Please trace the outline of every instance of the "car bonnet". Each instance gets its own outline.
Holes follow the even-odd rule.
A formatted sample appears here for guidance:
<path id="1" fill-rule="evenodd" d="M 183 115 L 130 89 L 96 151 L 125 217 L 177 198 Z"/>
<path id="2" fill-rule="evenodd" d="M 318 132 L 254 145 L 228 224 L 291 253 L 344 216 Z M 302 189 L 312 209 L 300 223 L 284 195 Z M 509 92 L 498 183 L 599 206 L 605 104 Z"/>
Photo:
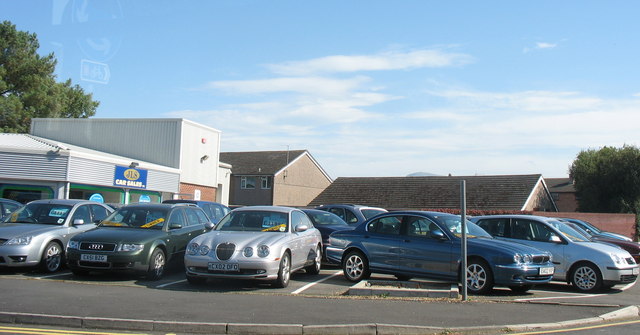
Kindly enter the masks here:
<path id="1" fill-rule="evenodd" d="M 10 223 L 0 225 L 0 238 L 6 239 L 10 239 L 10 238 L 28 235 L 37 235 L 42 234 L 62 228 L 64 227 L 60 225 L 39 224 L 25 223 Z"/>

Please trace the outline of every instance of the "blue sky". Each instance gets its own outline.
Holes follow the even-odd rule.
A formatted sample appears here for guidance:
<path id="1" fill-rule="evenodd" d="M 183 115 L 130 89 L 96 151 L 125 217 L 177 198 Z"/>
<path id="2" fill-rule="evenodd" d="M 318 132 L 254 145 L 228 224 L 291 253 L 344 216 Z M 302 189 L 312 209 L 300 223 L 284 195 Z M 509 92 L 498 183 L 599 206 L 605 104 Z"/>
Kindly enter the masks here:
<path id="1" fill-rule="evenodd" d="M 566 177 L 572 161 L 581 150 L 606 146 L 639 145 L 640 105 L 640 1 L 210 1 L 56 0 L 52 1 L 0 0 L 0 20 L 9 20 L 20 30 L 37 33 L 43 55 L 53 51 L 58 59 L 57 76 L 61 81 L 70 78 L 101 102 L 95 118 L 184 118 L 222 130 L 221 151 L 308 149 L 331 177 L 366 176 L 402 176 L 416 172 L 459 175 L 540 174 L 546 177 Z"/>

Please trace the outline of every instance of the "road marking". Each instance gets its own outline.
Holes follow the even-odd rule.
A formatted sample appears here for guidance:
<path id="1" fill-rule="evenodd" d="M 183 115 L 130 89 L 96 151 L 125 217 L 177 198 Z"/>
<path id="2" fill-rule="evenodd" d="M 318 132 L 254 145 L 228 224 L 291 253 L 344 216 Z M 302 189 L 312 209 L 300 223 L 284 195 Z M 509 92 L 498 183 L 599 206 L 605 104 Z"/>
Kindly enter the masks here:
<path id="1" fill-rule="evenodd" d="M 35 277 L 35 279 L 45 279 L 57 277 L 66 276 L 70 275 L 70 272 L 64 272 L 62 273 L 54 274 L 43 276 Z"/>
<path id="2" fill-rule="evenodd" d="M 156 286 L 156 288 L 164 288 L 164 287 L 180 283 L 185 282 L 188 280 L 184 279 L 182 280 L 181 280 L 160 285 Z"/>
<path id="3" fill-rule="evenodd" d="M 304 286 L 299 289 L 292 292 L 291 294 L 295 295 L 300 293 L 309 288 L 315 285 L 325 281 L 338 275 L 342 274 L 342 270 L 339 271 L 329 276 L 314 282 L 312 282 Z"/>
<path id="4" fill-rule="evenodd" d="M 586 298 L 602 296 L 608 295 L 606 293 L 600 294 L 591 294 L 575 293 L 567 292 L 563 294 L 572 295 L 570 296 L 553 296 L 549 297 L 531 298 L 525 298 L 515 299 L 515 301 L 538 301 L 542 300 L 561 299 L 573 299 Z M 636 281 L 632 282 L 619 289 L 623 291 L 627 290 L 631 288 L 635 285 Z M 540 292 L 546 292 L 548 291 L 534 290 Z"/>
<path id="5" fill-rule="evenodd" d="M 586 330 L 604 328 L 624 325 L 635 324 L 640 323 L 640 320 L 633 320 L 631 321 L 626 321 L 614 323 L 605 324 L 589 326 L 564 329 L 546 330 L 530 332 L 515 333 L 511 333 L 511 335 L 524 335 L 543 334 L 562 333 L 566 332 Z"/>

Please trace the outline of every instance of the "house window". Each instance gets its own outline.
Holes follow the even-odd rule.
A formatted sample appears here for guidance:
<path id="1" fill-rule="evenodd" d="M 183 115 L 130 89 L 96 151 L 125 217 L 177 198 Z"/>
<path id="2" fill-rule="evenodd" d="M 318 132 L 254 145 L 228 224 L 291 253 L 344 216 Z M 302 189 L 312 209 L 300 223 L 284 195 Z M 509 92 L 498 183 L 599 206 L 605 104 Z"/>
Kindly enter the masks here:
<path id="1" fill-rule="evenodd" d="M 264 189 L 271 189 L 272 187 L 272 177 L 268 176 L 264 177 L 261 177 L 261 188 Z"/>
<path id="2" fill-rule="evenodd" d="M 255 177 L 241 177 L 241 189 L 255 189 L 256 187 L 256 181 Z"/>

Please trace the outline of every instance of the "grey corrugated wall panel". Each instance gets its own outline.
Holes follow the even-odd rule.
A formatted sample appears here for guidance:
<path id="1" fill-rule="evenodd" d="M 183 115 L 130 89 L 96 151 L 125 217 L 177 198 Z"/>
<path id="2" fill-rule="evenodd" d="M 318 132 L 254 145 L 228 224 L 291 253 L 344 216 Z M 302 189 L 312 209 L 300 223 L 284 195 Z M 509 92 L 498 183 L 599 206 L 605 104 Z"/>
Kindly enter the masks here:
<path id="1" fill-rule="evenodd" d="M 69 156 L 59 155 L 29 154 L 9 153 L 0 152 L 0 176 L 4 178 L 34 180 L 59 181 L 66 181 L 66 174 Z"/>
<path id="2" fill-rule="evenodd" d="M 114 174 L 115 167 L 113 163 L 98 161 L 75 157 L 70 157 L 69 176 L 69 182 L 106 186 L 113 186 Z"/>
<path id="3" fill-rule="evenodd" d="M 149 170 L 147 177 L 147 189 L 150 190 L 166 192 L 179 193 L 180 175 L 176 173 L 170 173 L 162 171 Z"/>
<path id="4" fill-rule="evenodd" d="M 30 134 L 37 136 L 109 153 L 175 168 L 179 168 L 180 160 L 180 147 L 182 119 L 33 119 Z"/>
<path id="5" fill-rule="evenodd" d="M 114 187 L 113 183 L 114 177 L 115 165 L 111 163 L 97 161 L 75 157 L 71 157 L 69 172 L 69 182 Z M 166 192 L 171 192 L 175 193 L 179 191 L 179 174 L 161 171 L 147 170 L 147 190 Z"/>

